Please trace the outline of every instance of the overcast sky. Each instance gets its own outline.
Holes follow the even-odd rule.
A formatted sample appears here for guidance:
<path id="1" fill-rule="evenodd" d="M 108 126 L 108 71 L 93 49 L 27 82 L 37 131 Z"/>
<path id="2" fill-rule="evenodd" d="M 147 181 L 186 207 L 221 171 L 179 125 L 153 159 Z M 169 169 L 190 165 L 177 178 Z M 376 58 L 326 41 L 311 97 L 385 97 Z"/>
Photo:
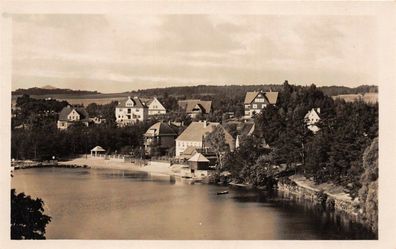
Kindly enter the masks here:
<path id="1" fill-rule="evenodd" d="M 118 92 L 146 88 L 200 84 L 281 84 L 286 79 L 295 84 L 339 85 L 354 86 L 365 84 L 377 84 L 377 29 L 375 19 L 362 16 L 316 16 L 218 15 L 129 15 L 125 16 L 99 15 L 24 15 L 13 15 L 13 40 L 12 89 L 49 85 L 62 88 L 97 90 L 101 92 Z"/>

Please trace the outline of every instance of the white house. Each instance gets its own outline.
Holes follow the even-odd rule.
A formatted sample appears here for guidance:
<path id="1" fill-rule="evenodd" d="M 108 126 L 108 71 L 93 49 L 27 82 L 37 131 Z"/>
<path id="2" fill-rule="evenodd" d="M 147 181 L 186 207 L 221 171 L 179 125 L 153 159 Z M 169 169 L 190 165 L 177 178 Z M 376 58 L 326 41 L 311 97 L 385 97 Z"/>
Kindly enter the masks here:
<path id="1" fill-rule="evenodd" d="M 199 148 L 203 148 L 203 141 L 206 136 L 213 131 L 216 127 L 220 125 L 219 123 L 203 121 L 204 122 L 192 122 L 176 139 L 176 157 L 180 156 L 188 147 Z M 231 135 L 224 129 L 225 136 L 226 142 L 230 145 L 230 149 L 233 150 L 235 146 L 235 142 Z"/>
<path id="2" fill-rule="evenodd" d="M 278 92 L 271 92 L 256 91 L 252 92 L 247 92 L 245 98 L 244 104 L 245 110 L 245 118 L 252 118 L 253 115 L 259 113 L 265 108 L 269 105 L 275 105 L 277 102 L 278 96 Z"/>
<path id="3" fill-rule="evenodd" d="M 73 124 L 80 122 L 87 126 L 88 126 L 90 121 L 89 116 L 85 108 L 81 107 L 73 107 L 69 105 L 69 106 L 64 107 L 59 114 L 59 117 L 57 123 L 57 127 L 62 130 L 66 129 L 72 125 Z"/>
<path id="4" fill-rule="evenodd" d="M 136 123 L 138 122 L 142 122 L 146 120 L 148 116 L 148 107 L 137 97 L 133 97 L 135 98 L 128 97 L 128 99 L 123 101 L 120 101 L 117 106 L 115 111 L 116 121 L 119 126 L 123 126 Z"/>
<path id="5" fill-rule="evenodd" d="M 318 132 L 319 131 L 319 127 L 316 125 L 320 120 L 320 115 L 319 117 L 320 112 L 320 108 L 312 108 L 305 116 L 304 118 L 308 128 L 309 129 L 314 133 Z"/>
<path id="6" fill-rule="evenodd" d="M 149 116 L 156 115 L 166 114 L 166 109 L 159 100 L 155 97 L 147 99 L 141 98 L 142 102 L 145 103 L 148 108 L 148 114 Z"/>

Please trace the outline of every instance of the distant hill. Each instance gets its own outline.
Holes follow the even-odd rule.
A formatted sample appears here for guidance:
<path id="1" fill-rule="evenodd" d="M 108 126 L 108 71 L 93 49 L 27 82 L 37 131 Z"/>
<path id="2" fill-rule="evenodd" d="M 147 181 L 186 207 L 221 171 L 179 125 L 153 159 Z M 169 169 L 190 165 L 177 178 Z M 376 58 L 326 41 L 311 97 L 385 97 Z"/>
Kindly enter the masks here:
<path id="1" fill-rule="evenodd" d="M 158 96 L 156 97 L 172 96 L 178 98 L 194 98 L 209 99 L 215 96 L 224 96 L 238 100 L 243 99 L 246 92 L 262 90 L 267 91 L 281 91 L 283 84 L 269 84 L 267 85 L 202 85 L 173 87 L 159 88 L 141 89 L 128 92 L 103 94 L 97 91 L 87 91 L 55 88 L 48 86 L 41 88 L 18 89 L 12 92 L 14 98 L 20 95 L 27 94 L 37 98 L 45 98 L 50 97 L 60 99 L 78 99 L 89 98 L 93 99 L 112 98 L 123 98 L 129 96 L 138 96 L 145 97 Z M 378 86 L 373 86 L 364 85 L 352 88 L 343 86 L 329 86 L 317 87 L 328 96 L 333 96 L 349 94 L 353 94 L 378 93 Z"/>
<path id="2" fill-rule="evenodd" d="M 57 89 L 57 88 L 50 85 L 46 85 L 46 86 L 41 87 L 41 89 Z"/>
<path id="3" fill-rule="evenodd" d="M 378 93 L 378 86 L 372 85 L 360 85 L 362 86 L 355 87 L 353 88 L 341 86 L 329 86 L 317 87 L 322 91 L 327 95 L 330 96 L 342 95 L 347 94 L 357 94 L 374 93 Z"/>
<path id="4" fill-rule="evenodd" d="M 242 95 L 244 96 L 246 92 L 251 91 L 256 91 L 260 90 L 267 91 L 281 91 L 283 84 L 271 84 L 269 85 L 225 85 L 221 86 L 217 85 L 200 85 L 194 86 L 172 87 L 162 88 L 144 89 L 128 92 L 132 95 L 147 96 L 157 96 L 170 95 L 178 97 L 184 97 L 189 98 L 193 97 L 217 95 L 226 95 L 229 97 L 233 97 Z M 370 85 L 363 85 L 356 87 L 352 88 L 343 86 L 328 86 L 318 87 L 319 90 L 323 91 L 326 95 L 330 96 L 334 96 L 344 94 L 353 94 L 378 93 L 378 86 Z"/>
<path id="5" fill-rule="evenodd" d="M 78 95 L 95 94 L 101 94 L 97 91 L 76 90 L 68 89 L 66 89 L 56 88 L 52 86 L 48 85 L 41 88 L 36 87 L 25 89 L 18 89 L 12 92 L 12 95 L 21 95 L 25 94 L 30 95 L 43 95 L 62 94 Z"/>

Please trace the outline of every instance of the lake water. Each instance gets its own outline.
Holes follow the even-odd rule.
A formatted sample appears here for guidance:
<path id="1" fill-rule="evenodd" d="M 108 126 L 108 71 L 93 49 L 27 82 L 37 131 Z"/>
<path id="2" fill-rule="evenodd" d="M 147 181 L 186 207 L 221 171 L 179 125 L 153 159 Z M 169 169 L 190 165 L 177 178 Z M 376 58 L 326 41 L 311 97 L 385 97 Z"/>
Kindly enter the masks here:
<path id="1" fill-rule="evenodd" d="M 300 205 L 273 195 L 256 192 L 232 189 L 218 186 L 201 184 L 191 185 L 179 182 L 172 177 L 131 171 L 57 168 L 20 169 L 15 171 L 12 180 L 12 187 L 31 196 L 43 198 L 45 205 L 45 213 L 52 217 L 52 221 L 47 227 L 47 239 L 172 239 L 184 240 L 207 239 L 233 240 L 304 239 L 371 239 L 371 235 L 359 225 L 331 214 L 326 213 L 306 205 Z M 216 195 L 217 191 L 230 190 L 228 195 Z"/>

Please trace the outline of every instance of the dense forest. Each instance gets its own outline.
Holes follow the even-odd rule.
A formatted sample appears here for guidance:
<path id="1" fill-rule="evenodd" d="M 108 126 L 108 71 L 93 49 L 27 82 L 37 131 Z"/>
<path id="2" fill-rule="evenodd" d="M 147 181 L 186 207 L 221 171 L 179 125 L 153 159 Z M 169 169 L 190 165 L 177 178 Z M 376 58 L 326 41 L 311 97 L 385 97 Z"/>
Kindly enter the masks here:
<path id="1" fill-rule="evenodd" d="M 144 89 L 129 92 L 134 95 L 135 94 L 141 96 L 163 96 L 167 95 L 179 98 L 201 98 L 204 96 L 210 97 L 223 95 L 233 99 L 239 98 L 249 91 L 257 91 L 261 90 L 266 91 L 281 91 L 283 87 L 281 84 L 266 84 L 261 85 L 256 85 L 204 85 L 175 87 L 162 88 Z M 357 87 L 333 86 L 328 86 L 318 87 L 325 95 L 332 96 L 343 94 L 361 94 L 374 92 L 378 92 L 378 87 L 374 85 L 362 85 Z"/>

